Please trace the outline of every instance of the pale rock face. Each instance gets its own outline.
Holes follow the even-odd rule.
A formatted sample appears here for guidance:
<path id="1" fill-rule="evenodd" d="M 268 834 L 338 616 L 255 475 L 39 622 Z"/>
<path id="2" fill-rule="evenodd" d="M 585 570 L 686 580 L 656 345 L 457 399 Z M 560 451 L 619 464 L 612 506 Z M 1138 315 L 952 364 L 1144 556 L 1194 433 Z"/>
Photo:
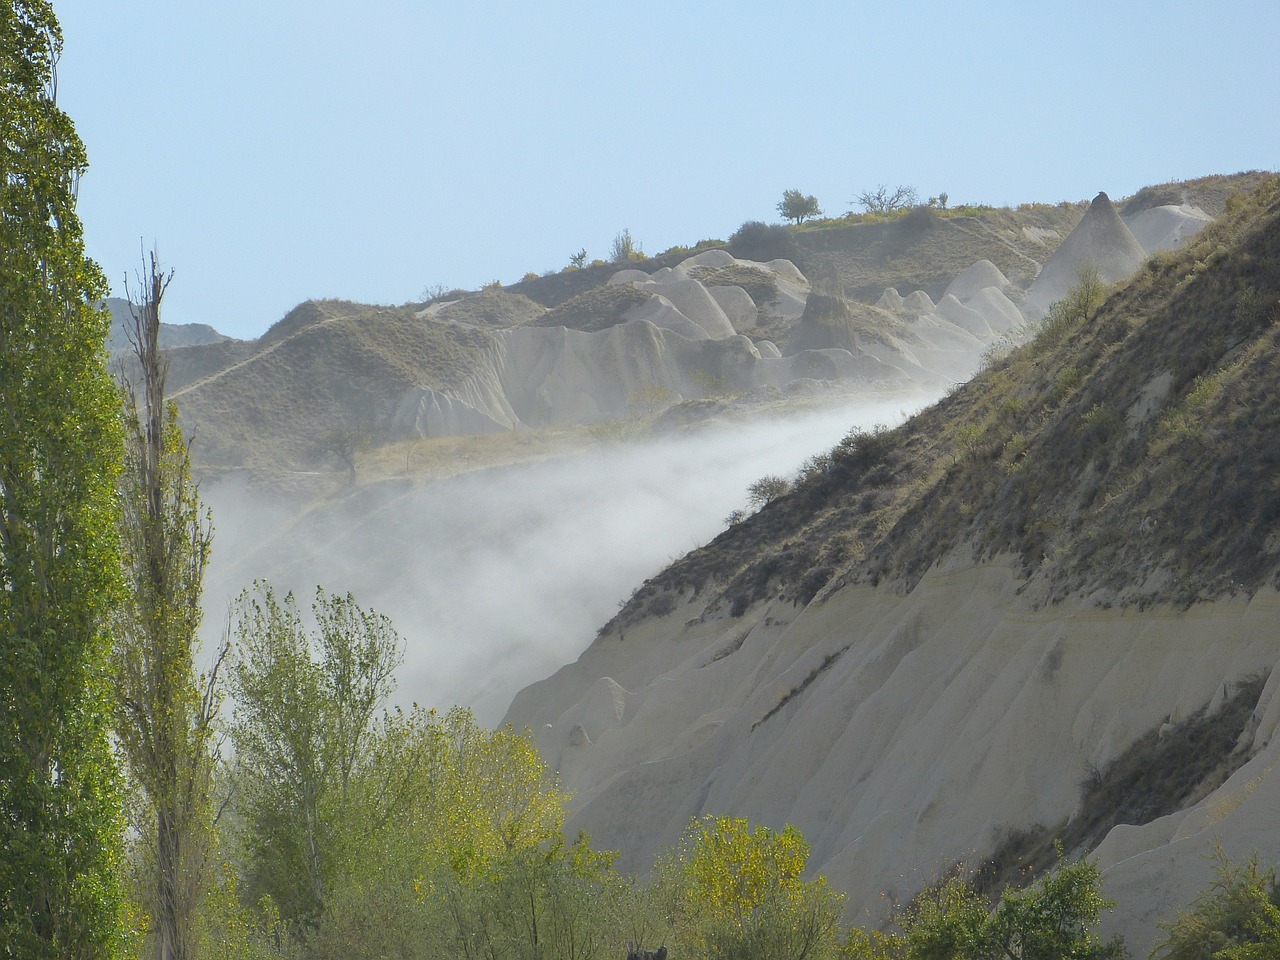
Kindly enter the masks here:
<path id="1" fill-rule="evenodd" d="M 483 434 L 501 432 L 510 428 L 511 424 L 498 422 L 489 415 L 478 410 L 463 401 L 428 388 L 411 392 L 402 399 L 392 419 L 391 430 L 395 436 L 416 435 L 424 439 L 434 437 Z"/>
<path id="2" fill-rule="evenodd" d="M 723 249 L 710 249 L 694 255 L 682 261 L 680 265 L 686 269 L 697 266 L 708 267 L 712 268 L 732 265 L 736 262 L 734 257 Z"/>
<path id="3" fill-rule="evenodd" d="M 774 259 L 762 265 L 774 273 L 779 277 L 799 285 L 808 286 L 808 280 L 792 261 L 785 259 Z"/>
<path id="4" fill-rule="evenodd" d="M 929 313 L 919 317 L 909 328 L 927 349 L 928 363 L 931 369 L 956 382 L 968 380 L 972 376 L 977 360 L 986 348 L 986 341 L 982 340 L 950 321 L 934 313 Z"/>
<path id="5" fill-rule="evenodd" d="M 711 286 L 706 289 L 722 310 L 736 332 L 741 333 L 756 326 L 758 321 L 758 308 L 748 293 L 741 286 Z"/>
<path id="6" fill-rule="evenodd" d="M 967 307 L 980 313 L 996 334 L 1008 333 L 1017 329 L 1025 323 L 1025 319 L 1014 303 L 1000 290 L 994 287 L 988 287 L 981 290 L 964 303 Z"/>
<path id="7" fill-rule="evenodd" d="M 1212 217 L 1196 206 L 1185 205 L 1163 205 L 1145 210 L 1132 217 L 1125 217 L 1124 221 L 1137 240 L 1148 254 L 1177 248 L 1183 245 L 1212 221 Z"/>
<path id="8" fill-rule="evenodd" d="M 990 260 L 984 259 L 977 261 L 955 278 L 945 290 L 944 295 L 951 295 L 964 304 L 983 289 L 991 286 L 1003 292 L 1011 284 L 1004 275 Z"/>
<path id="9" fill-rule="evenodd" d="M 684 276 L 670 276 L 664 279 L 633 283 L 636 289 L 666 298 L 676 309 L 703 329 L 709 338 L 718 339 L 734 335 L 735 331 L 727 316 L 705 286 L 698 280 Z"/>
<path id="10" fill-rule="evenodd" d="M 991 340 L 994 336 L 992 328 L 981 313 L 964 305 L 953 294 L 945 294 L 938 303 L 936 309 L 937 315 L 953 323 L 981 340 Z"/>
<path id="11" fill-rule="evenodd" d="M 776 359 L 781 357 L 781 353 L 778 347 L 772 341 L 766 340 L 755 341 L 755 345 L 762 358 Z"/>
<path id="12" fill-rule="evenodd" d="M 627 321 L 644 320 L 692 340 L 708 339 L 709 335 L 703 327 L 686 316 L 667 297 L 660 295 L 653 295 L 646 301 L 627 311 L 624 316 Z"/>
<path id="13" fill-rule="evenodd" d="M 1012 565 L 953 560 L 937 565 L 909 594 L 850 585 L 799 610 L 784 602 L 763 603 L 738 619 L 703 619 L 697 603 L 601 636 L 572 664 L 518 694 L 506 719 L 518 726 L 552 723 L 545 754 L 574 796 L 568 830 L 586 829 L 601 847 L 622 850 L 621 868 L 645 871 L 659 849 L 676 841 L 690 817 L 727 812 L 778 828 L 794 822 L 812 845 L 811 868 L 848 893 L 850 917 L 879 916 L 886 895 L 906 899 L 954 862 L 988 854 L 1010 829 L 1057 822 L 1075 811 L 1083 778 L 1171 716 L 1187 716 L 1221 701 L 1225 686 L 1273 665 L 1280 656 L 1280 597 L 1274 592 L 1182 610 L 1102 610 L 1081 601 L 1037 609 L 1021 595 Z M 1189 902 L 1208 882 L 1215 839 L 1237 858 L 1256 851 L 1268 862 L 1280 858 L 1274 813 L 1280 800 L 1280 674 L 1273 674 L 1248 735 L 1261 754 L 1196 807 L 1143 827 L 1117 827 L 1097 851 L 1107 894 L 1121 903 L 1108 928 L 1124 934 L 1136 956 L 1145 956 L 1158 932 L 1153 922 Z M 591 744 L 573 748 L 568 731 L 581 723 Z"/>
<path id="14" fill-rule="evenodd" d="M 917 316 L 925 314 L 931 314 L 935 312 L 936 306 L 928 294 L 921 290 L 916 290 L 903 299 L 901 310 L 906 313 Z"/>
<path id="15" fill-rule="evenodd" d="M 875 305 L 881 308 L 895 313 L 903 310 L 904 304 L 904 300 L 895 287 L 887 287 Z"/>
<path id="16" fill-rule="evenodd" d="M 1105 283 L 1112 283 L 1127 278 L 1146 258 L 1146 251 L 1120 217 L 1105 193 L 1099 193 L 1082 219 L 1048 260 L 1028 291 L 1024 306 L 1029 317 L 1038 318 L 1046 313 L 1050 305 L 1064 296 L 1076 283 L 1080 266 L 1088 264 L 1096 268 Z"/>
<path id="17" fill-rule="evenodd" d="M 631 268 L 616 271 L 608 280 L 608 285 L 613 286 L 620 286 L 627 285 L 637 282 L 647 282 L 651 279 L 649 275 L 642 270 Z"/>

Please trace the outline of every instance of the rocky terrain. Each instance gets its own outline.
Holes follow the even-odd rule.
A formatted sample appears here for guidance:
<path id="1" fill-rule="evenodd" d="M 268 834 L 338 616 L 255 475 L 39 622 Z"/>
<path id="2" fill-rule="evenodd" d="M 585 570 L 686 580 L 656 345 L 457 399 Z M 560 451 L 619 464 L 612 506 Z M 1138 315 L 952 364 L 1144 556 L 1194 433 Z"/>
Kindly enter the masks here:
<path id="1" fill-rule="evenodd" d="M 1163 919 L 1208 884 L 1215 842 L 1233 856 L 1280 857 L 1269 817 L 1280 789 L 1273 774 L 1280 709 L 1271 668 L 1280 652 L 1280 493 L 1275 455 L 1280 208 L 1274 177 L 1253 173 L 1148 188 L 1125 200 L 994 210 L 917 210 L 892 219 L 791 229 L 747 224 L 730 241 L 391 307 L 309 300 L 255 341 L 222 340 L 173 348 L 170 380 L 221 528 L 208 597 L 217 606 L 256 575 L 298 588 L 338 582 L 395 616 L 411 645 L 406 697 L 446 685 L 498 712 L 506 690 L 586 648 L 577 660 L 518 694 L 505 719 L 537 730 L 540 747 L 575 795 L 571 823 L 638 871 L 696 815 L 729 812 L 774 826 L 795 822 L 813 844 L 812 868 L 849 893 L 851 918 L 873 920 L 959 862 L 1000 883 L 1051 863 L 1053 839 L 1098 858 L 1121 909 L 1113 923 L 1141 953 Z M 780 413 L 853 401 L 843 441 L 817 450 L 760 511 L 719 520 L 740 499 L 749 468 L 771 473 L 770 437 L 797 432 Z M 690 534 L 674 535 L 647 505 L 689 501 Z M 901 418 L 852 412 L 913 407 L 922 396 L 942 399 L 896 430 L 873 426 Z M 1096 270 L 1099 301 L 1072 299 L 1082 266 Z M 619 586 L 655 572 L 608 618 Z M 638 537 L 654 548 L 614 565 Z"/>
<path id="2" fill-rule="evenodd" d="M 1042 315 L 1085 259 L 1095 260 L 1107 281 L 1131 271 L 1145 255 L 1185 242 L 1221 208 L 1225 180 L 1246 187 L 1252 174 L 1180 184 L 1175 204 L 1165 188 L 1151 188 L 1114 209 L 1104 195 L 1093 203 L 947 211 L 921 207 L 884 222 L 835 223 L 800 231 L 748 223 L 727 243 L 616 264 L 599 264 L 475 292 L 456 291 L 424 304 L 384 307 L 316 300 L 301 304 L 256 341 L 193 342 L 172 352 L 171 389 L 195 438 L 194 456 L 206 471 L 246 468 L 263 477 L 323 469 L 323 450 L 333 434 L 359 432 L 365 444 L 636 419 L 684 402 L 731 396 L 809 397 L 831 385 L 873 393 L 939 391 L 972 375 L 984 352 Z"/>
<path id="3" fill-rule="evenodd" d="M 577 660 L 517 696 L 506 720 L 537 730 L 541 747 L 575 795 L 571 822 L 638 870 L 694 816 L 727 811 L 772 825 L 796 823 L 813 843 L 813 868 L 850 893 L 850 911 L 873 920 L 959 862 L 1004 880 L 1049 866 L 1054 837 L 1104 866 L 1107 893 L 1121 904 L 1111 923 L 1141 957 L 1158 934 L 1155 922 L 1187 904 L 1210 881 L 1215 844 L 1232 857 L 1280 858 L 1273 814 L 1280 799 L 1280 674 L 1280 464 L 1275 443 L 1280 412 L 1280 183 L 1273 178 L 1248 200 L 1234 198 L 1213 224 L 1183 204 L 1151 204 L 1128 218 L 1100 194 L 1021 299 L 1023 307 L 1087 257 L 1109 280 L 1137 268 L 1095 304 L 1050 314 L 1029 343 L 990 360 L 970 381 L 897 430 L 854 432 L 828 454 L 812 458 L 787 492 L 643 584 Z M 994 264 L 979 265 L 918 315 L 967 320 L 976 295 L 1002 288 Z M 1181 248 L 1146 256 L 1138 235 L 1164 238 Z M 900 297 L 885 293 L 880 308 L 896 312 Z"/>

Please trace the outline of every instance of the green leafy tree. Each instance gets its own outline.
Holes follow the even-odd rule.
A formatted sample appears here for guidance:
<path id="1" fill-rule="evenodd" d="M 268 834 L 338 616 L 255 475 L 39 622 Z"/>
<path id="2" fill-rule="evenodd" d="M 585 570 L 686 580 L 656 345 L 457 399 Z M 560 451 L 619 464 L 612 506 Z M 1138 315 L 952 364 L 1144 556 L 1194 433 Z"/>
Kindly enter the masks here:
<path id="1" fill-rule="evenodd" d="M 330 883 L 345 854 L 340 845 L 352 834 L 342 827 L 351 814 L 360 772 L 372 746 L 376 712 L 394 688 L 393 673 L 402 656 L 402 642 L 387 617 L 360 608 L 351 595 L 330 595 L 318 587 L 312 609 L 316 631 L 307 631 L 292 593 L 279 600 L 268 583 L 258 583 L 256 593 L 244 592 L 236 602 L 235 643 L 231 656 L 230 689 L 237 702 L 231 734 L 237 753 L 237 786 L 247 860 L 245 892 L 251 902 L 270 896 L 286 924 L 312 926 L 322 914 Z"/>
<path id="2" fill-rule="evenodd" d="M 761 507 L 786 494 L 791 490 L 791 483 L 787 478 L 776 475 L 767 475 L 752 482 L 748 488 L 748 499 L 751 506 L 757 508 Z"/>
<path id="3" fill-rule="evenodd" d="M 842 897 L 829 889 L 824 878 L 805 882 L 801 878 L 810 850 L 799 829 L 788 825 L 781 833 L 759 825 L 753 830 L 744 818 L 708 817 L 693 821 L 675 851 L 658 860 L 655 897 L 662 911 L 672 918 L 672 932 L 683 951 L 710 957 L 770 960 L 806 960 L 834 955 L 838 936 Z"/>
<path id="4" fill-rule="evenodd" d="M 619 947 L 626 937 L 624 905 L 632 895 L 632 887 L 613 870 L 613 855 L 594 852 L 585 836 L 568 845 L 560 837 L 545 845 L 522 848 L 505 853 L 489 863 L 484 872 L 468 880 L 455 876 L 445 877 L 423 901 L 439 917 L 431 926 L 432 956 L 484 957 L 488 960 L 533 960 L 549 956 L 566 960 L 600 960 L 619 956 Z"/>
<path id="5" fill-rule="evenodd" d="M 777 210 L 783 218 L 794 222 L 797 226 L 807 219 L 823 215 L 818 201 L 814 195 L 804 195 L 799 189 L 789 189 L 784 191 L 783 198 L 777 205 Z"/>
<path id="6" fill-rule="evenodd" d="M 617 924 L 620 882 L 611 869 L 612 857 L 594 854 L 583 839 L 566 845 L 561 831 L 567 798 L 537 753 L 529 733 L 479 728 L 468 711 L 456 708 L 443 715 L 417 709 L 386 713 L 377 724 L 349 790 L 345 815 L 333 827 L 343 835 L 332 843 L 329 892 L 308 949 L 319 958 L 352 958 L 411 955 L 450 956 L 595 956 Z"/>
<path id="7" fill-rule="evenodd" d="M 908 960 L 1121 960 L 1128 955 L 1119 939 L 1103 943 L 1094 931 L 1104 910 L 1114 905 L 1100 894 L 1101 874 L 1096 866 L 1083 860 L 1064 864 L 1024 890 L 1006 889 L 994 909 L 962 878 L 952 877 L 918 897 L 902 917 Z"/>
<path id="8" fill-rule="evenodd" d="M 1076 281 L 1063 300 L 1063 308 L 1073 319 L 1084 322 L 1091 320 L 1105 300 L 1106 286 L 1098 268 L 1090 262 L 1084 262 L 1077 268 Z"/>
<path id="9" fill-rule="evenodd" d="M 1255 856 L 1242 863 L 1233 863 L 1218 849 L 1218 862 L 1214 879 L 1209 889 L 1202 893 L 1191 907 L 1164 926 L 1168 934 L 1152 952 L 1152 960 L 1255 960 L 1280 956 L 1280 888 L 1277 884 L 1275 868 L 1263 868 Z"/>
<path id="10" fill-rule="evenodd" d="M 121 938 L 120 856 L 121 814 L 118 776 L 108 738 L 111 705 L 107 669 L 111 641 L 107 625 L 121 586 L 115 491 L 121 448 L 118 398 L 105 364 L 108 317 L 90 305 L 107 292 L 100 270 L 84 256 L 82 230 L 75 209 L 77 183 L 88 162 L 70 119 L 56 105 L 56 63 L 63 47 L 60 26 L 47 0 L 8 0 L 0 8 L 0 385 L 0 722 L 0 956 L 36 959 L 111 956 Z"/>
<path id="11" fill-rule="evenodd" d="M 316 440 L 312 449 L 315 456 L 319 459 L 330 457 L 335 458 L 347 468 L 349 485 L 354 486 L 357 476 L 357 455 L 372 448 L 374 444 L 373 425 L 367 421 L 351 426 L 334 427 L 323 432 Z"/>
<path id="12" fill-rule="evenodd" d="M 143 818 L 135 825 L 145 848 L 146 883 L 141 898 L 147 908 L 157 960 L 188 960 L 193 954 L 197 911 L 203 896 L 213 827 L 212 796 L 216 748 L 214 723 L 219 706 L 217 675 L 226 647 L 222 647 L 208 676 L 197 676 L 194 667 L 204 574 L 212 537 L 210 516 L 200 503 L 191 473 L 188 447 L 178 425 L 176 407 L 166 401 L 167 360 L 159 350 L 160 306 L 167 283 L 152 253 L 131 335 L 142 389 L 141 401 L 133 383 L 125 389 L 126 459 L 122 482 L 124 567 L 128 589 L 116 621 L 113 672 L 119 695 L 115 728 L 133 782 L 141 792 Z"/>

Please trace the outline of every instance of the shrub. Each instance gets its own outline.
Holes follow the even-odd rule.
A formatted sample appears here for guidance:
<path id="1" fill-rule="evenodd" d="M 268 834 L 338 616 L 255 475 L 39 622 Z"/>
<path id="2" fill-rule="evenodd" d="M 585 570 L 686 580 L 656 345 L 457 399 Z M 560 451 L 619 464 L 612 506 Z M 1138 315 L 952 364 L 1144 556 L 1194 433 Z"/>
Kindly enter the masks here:
<path id="1" fill-rule="evenodd" d="M 1152 953 L 1153 960 L 1208 960 L 1219 957 L 1229 960 L 1259 960 L 1276 956 L 1275 950 L 1280 944 L 1280 897 L 1275 868 L 1262 868 L 1255 856 L 1242 864 L 1232 864 L 1219 849 L 1216 877 L 1210 888 L 1199 896 L 1193 905 L 1170 922 L 1162 925 L 1168 934 Z"/>
<path id="2" fill-rule="evenodd" d="M 775 475 L 767 475 L 755 481 L 748 488 L 748 495 L 750 504 L 755 507 L 762 507 L 790 491 L 791 487 L 790 481 L 783 477 Z"/>
<path id="3" fill-rule="evenodd" d="M 778 224 L 768 224 L 758 221 L 746 221 L 729 238 L 728 245 L 731 253 L 738 258 L 765 262 L 775 259 L 794 259 L 798 248 L 792 232 L 785 226 Z"/>
<path id="4" fill-rule="evenodd" d="M 634 240 L 628 228 L 624 228 L 615 237 L 611 246 L 611 260 L 615 263 L 623 263 L 638 259 L 643 259 L 642 246 Z"/>

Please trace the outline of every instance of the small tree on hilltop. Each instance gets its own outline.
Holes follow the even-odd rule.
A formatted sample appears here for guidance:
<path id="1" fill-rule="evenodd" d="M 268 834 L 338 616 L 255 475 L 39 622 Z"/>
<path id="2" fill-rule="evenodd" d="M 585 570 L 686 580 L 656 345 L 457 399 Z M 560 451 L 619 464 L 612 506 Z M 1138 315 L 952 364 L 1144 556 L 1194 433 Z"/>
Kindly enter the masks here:
<path id="1" fill-rule="evenodd" d="M 914 187 L 900 185 L 891 191 L 886 185 L 880 184 L 873 190 L 866 190 L 858 195 L 856 202 L 862 205 L 868 213 L 888 213 L 914 206 L 918 200 L 918 194 Z"/>
<path id="2" fill-rule="evenodd" d="M 821 216 L 822 212 L 815 196 L 811 195 L 805 195 L 797 188 L 784 191 L 783 199 L 777 204 L 777 210 L 785 219 L 793 221 L 797 226 L 807 219 Z"/>

